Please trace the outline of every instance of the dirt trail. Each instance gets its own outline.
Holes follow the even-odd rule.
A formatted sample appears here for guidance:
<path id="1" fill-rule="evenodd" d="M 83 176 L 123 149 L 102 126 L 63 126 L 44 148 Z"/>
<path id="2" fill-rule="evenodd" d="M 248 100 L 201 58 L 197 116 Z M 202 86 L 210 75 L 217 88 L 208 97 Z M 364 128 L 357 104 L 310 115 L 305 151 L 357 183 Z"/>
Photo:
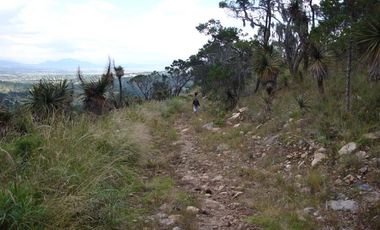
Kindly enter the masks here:
<path id="1" fill-rule="evenodd" d="M 253 226 L 248 225 L 243 219 L 253 214 L 253 210 L 249 208 L 244 199 L 244 188 L 240 187 L 237 166 L 241 167 L 248 163 L 232 151 L 225 149 L 215 152 L 204 152 L 197 144 L 197 137 L 191 134 L 194 130 L 188 126 L 187 118 L 183 117 L 176 122 L 176 127 L 179 137 L 179 143 L 183 146 L 177 156 L 177 160 L 173 165 L 178 183 L 182 188 L 196 196 L 199 203 L 198 207 L 200 210 L 196 217 L 194 225 L 195 229 L 258 229 Z"/>

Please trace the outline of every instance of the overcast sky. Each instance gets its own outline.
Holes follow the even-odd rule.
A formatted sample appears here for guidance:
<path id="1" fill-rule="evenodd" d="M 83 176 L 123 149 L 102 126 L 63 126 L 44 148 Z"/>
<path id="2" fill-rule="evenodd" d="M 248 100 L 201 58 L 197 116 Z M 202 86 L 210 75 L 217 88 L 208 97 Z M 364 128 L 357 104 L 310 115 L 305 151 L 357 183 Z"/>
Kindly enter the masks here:
<path id="1" fill-rule="evenodd" d="M 185 59 L 196 52 L 207 40 L 205 36 L 197 32 L 195 28 L 198 24 L 213 18 L 221 20 L 225 26 L 240 26 L 241 22 L 228 16 L 224 10 L 218 8 L 218 0 L 0 0 L 0 59 L 10 60 L 27 63 L 37 63 L 49 60 L 72 58 L 99 64 L 104 64 L 109 56 L 114 57 L 117 63 L 125 64 L 129 63 L 149 65 L 157 69 L 162 69 L 171 63 L 173 59 Z"/>

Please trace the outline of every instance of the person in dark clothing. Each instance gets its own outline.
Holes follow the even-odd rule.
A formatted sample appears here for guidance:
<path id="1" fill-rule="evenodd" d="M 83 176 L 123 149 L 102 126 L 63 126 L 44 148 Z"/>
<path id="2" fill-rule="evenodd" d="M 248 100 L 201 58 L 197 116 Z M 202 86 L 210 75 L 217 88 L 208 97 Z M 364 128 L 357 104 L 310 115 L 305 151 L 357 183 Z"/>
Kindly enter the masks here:
<path id="1" fill-rule="evenodd" d="M 193 102 L 193 112 L 196 113 L 198 112 L 200 105 L 199 101 L 197 97 L 198 93 L 196 91 L 195 96 Z"/>

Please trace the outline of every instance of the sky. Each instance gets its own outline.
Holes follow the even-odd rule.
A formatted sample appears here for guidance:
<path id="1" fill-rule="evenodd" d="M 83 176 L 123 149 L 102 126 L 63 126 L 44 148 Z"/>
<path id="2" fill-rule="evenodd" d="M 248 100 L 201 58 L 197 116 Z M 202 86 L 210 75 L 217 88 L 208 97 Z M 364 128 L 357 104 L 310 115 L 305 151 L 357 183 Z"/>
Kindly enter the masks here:
<path id="1" fill-rule="evenodd" d="M 199 24 L 207 21 L 212 18 L 218 19 L 226 26 L 241 26 L 242 22 L 229 16 L 225 10 L 218 7 L 219 0 L 0 0 L 0 59 L 32 64 L 53 60 L 71 58 L 98 64 L 105 64 L 109 55 L 116 60 L 116 64 L 121 63 L 128 71 L 128 65 L 136 64 L 150 66 L 150 68 L 159 70 L 171 64 L 174 59 L 186 59 L 191 55 L 196 53 L 209 38 L 201 34 L 194 28 Z"/>

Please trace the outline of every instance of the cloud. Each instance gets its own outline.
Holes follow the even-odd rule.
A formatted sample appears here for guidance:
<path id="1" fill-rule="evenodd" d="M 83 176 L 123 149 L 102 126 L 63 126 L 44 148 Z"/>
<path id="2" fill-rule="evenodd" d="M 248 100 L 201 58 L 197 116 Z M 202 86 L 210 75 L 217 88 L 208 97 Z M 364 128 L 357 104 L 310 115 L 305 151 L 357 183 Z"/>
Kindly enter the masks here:
<path id="1" fill-rule="evenodd" d="M 113 56 L 119 63 L 137 63 L 156 66 L 162 68 L 174 59 L 180 58 L 185 59 L 196 52 L 207 40 L 205 36 L 198 33 L 194 28 L 200 23 L 212 18 L 220 19 L 224 24 L 238 26 L 240 22 L 227 16 L 223 10 L 218 8 L 218 0 L 208 1 L 207 5 L 201 0 L 189 0 L 185 1 L 171 0 L 154 1 L 150 0 L 138 1 L 131 1 L 79 0 L 67 0 L 63 1 L 53 0 L 13 0 L 0 2 L 0 36 L 0 58 L 32 63 L 65 58 L 75 58 L 96 63 L 104 63 L 109 55 Z M 214 5 L 209 3 L 215 1 Z"/>

